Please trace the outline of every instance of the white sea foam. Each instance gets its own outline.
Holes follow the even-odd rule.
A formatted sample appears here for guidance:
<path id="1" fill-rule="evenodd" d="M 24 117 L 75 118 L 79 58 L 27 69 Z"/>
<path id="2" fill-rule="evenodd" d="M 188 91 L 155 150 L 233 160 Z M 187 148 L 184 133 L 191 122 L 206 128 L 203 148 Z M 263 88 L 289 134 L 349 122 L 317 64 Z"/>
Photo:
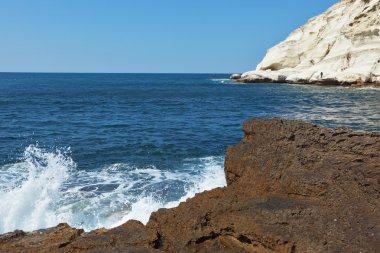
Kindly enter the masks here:
<path id="1" fill-rule="evenodd" d="M 113 225 L 115 226 L 120 225 L 125 222 L 131 219 L 138 220 L 145 224 L 148 222 L 151 213 L 161 208 L 172 208 L 176 206 L 190 198 L 194 197 L 196 193 L 197 193 L 213 189 L 218 187 L 222 187 L 226 185 L 226 180 L 224 175 L 223 166 L 219 163 L 216 162 L 214 157 L 210 157 L 201 159 L 205 167 L 201 174 L 195 176 L 183 175 L 185 180 L 191 181 L 191 184 L 187 187 L 185 195 L 178 200 L 164 203 L 159 200 L 152 198 L 152 196 L 148 196 L 144 197 L 139 200 L 132 206 L 132 210 L 119 222 Z"/>
<path id="2" fill-rule="evenodd" d="M 365 90 L 376 91 L 380 91 L 380 87 L 374 87 L 368 86 L 370 87 L 363 87 L 357 88 L 355 89 L 361 90 Z"/>
<path id="3" fill-rule="evenodd" d="M 69 176 L 69 172 L 75 165 L 71 158 L 65 156 L 62 152 L 50 153 L 46 152 L 34 146 L 29 146 L 24 153 L 24 160 L 1 170 L 2 187 L 0 198 L 0 232 L 5 232 L 17 229 L 31 230 L 56 224 L 58 221 L 54 214 L 56 201 L 61 197 L 60 188 L 62 184 Z M 3 184 L 5 180 L 8 180 L 7 184 Z"/>
<path id="4" fill-rule="evenodd" d="M 210 79 L 211 81 L 216 82 L 223 84 L 232 84 L 237 82 L 231 79 L 225 78 L 220 78 L 218 79 Z"/>
<path id="5" fill-rule="evenodd" d="M 83 228 L 87 231 L 101 227 L 110 228 L 121 224 L 130 219 L 137 219 L 144 223 L 148 221 L 151 213 L 162 207 L 168 208 L 177 206 L 181 202 L 199 192 L 226 185 L 223 169 L 223 157 L 211 157 L 196 159 L 186 159 L 176 171 L 160 170 L 154 166 L 137 167 L 129 164 L 114 164 L 90 171 L 80 170 L 68 154 L 61 151 L 49 152 L 35 146 L 29 146 L 24 153 L 24 157 L 20 162 L 0 167 L 0 233 L 21 229 L 27 231 L 54 226 L 61 222 L 67 222 L 72 226 Z"/>

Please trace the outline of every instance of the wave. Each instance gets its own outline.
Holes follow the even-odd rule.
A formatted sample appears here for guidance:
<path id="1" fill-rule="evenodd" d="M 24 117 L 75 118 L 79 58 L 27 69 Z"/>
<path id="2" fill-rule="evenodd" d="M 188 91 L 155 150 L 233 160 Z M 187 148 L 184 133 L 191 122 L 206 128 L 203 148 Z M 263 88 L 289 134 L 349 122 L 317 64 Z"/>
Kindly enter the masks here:
<path id="1" fill-rule="evenodd" d="M 76 166 L 70 157 L 65 156 L 65 154 L 61 152 L 52 153 L 44 152 L 34 146 L 30 146 L 25 149 L 23 161 L 12 165 L 6 166 L 1 169 L 1 180 L 0 211 L 1 220 L 0 221 L 0 232 L 4 233 L 16 229 L 24 229 L 28 230 L 51 226 L 58 221 L 55 215 L 57 200 L 61 198 L 60 186 L 68 179 L 70 170 Z"/>
<path id="2" fill-rule="evenodd" d="M 218 162 L 216 157 L 206 157 L 208 158 L 199 159 L 204 167 L 204 170 L 197 176 L 193 176 L 190 174 L 186 175 L 182 174 L 183 178 L 190 183 L 186 189 L 186 194 L 178 200 L 166 202 L 163 202 L 156 198 L 156 199 L 151 195 L 146 196 L 140 199 L 135 203 L 133 204 L 132 209 L 121 221 L 112 226 L 118 226 L 131 219 L 138 220 L 145 224 L 148 222 L 151 213 L 161 208 L 172 208 L 177 206 L 188 199 L 194 197 L 197 193 L 213 189 L 219 187 L 226 186 L 226 181 L 224 173 L 223 164 L 220 158 Z"/>
<path id="3" fill-rule="evenodd" d="M 236 83 L 236 81 L 226 78 L 220 78 L 218 79 L 210 79 L 211 81 L 216 82 L 223 84 L 232 84 Z"/>
<path id="4" fill-rule="evenodd" d="M 148 221 L 151 213 L 161 208 L 171 208 L 197 193 L 226 185 L 223 168 L 224 157 L 209 157 L 184 160 L 176 170 L 161 170 L 152 165 L 148 166 L 139 166 L 128 164 L 113 164 L 92 170 L 80 170 L 70 155 L 70 150 L 57 150 L 50 152 L 36 146 L 32 145 L 25 149 L 22 159 L 17 163 L 6 165 L 0 168 L 0 217 L 0 233 L 8 232 L 17 229 L 28 231 L 55 226 L 59 223 L 66 222 L 70 225 L 87 231 L 102 227 L 111 228 L 119 225 L 131 219 L 135 219 L 144 223 Z"/>
<path id="5" fill-rule="evenodd" d="M 355 89 L 367 91 L 369 90 L 370 91 L 378 91 L 376 92 L 380 91 L 380 87 L 369 86 L 367 87 L 363 87 L 357 88 Z"/>

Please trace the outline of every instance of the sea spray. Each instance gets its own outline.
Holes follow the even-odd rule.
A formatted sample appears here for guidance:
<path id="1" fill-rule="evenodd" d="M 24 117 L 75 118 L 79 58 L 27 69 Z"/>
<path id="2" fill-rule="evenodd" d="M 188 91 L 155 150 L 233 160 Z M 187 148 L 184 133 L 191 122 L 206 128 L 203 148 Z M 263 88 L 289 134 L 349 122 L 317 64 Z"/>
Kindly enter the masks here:
<path id="1" fill-rule="evenodd" d="M 6 171 L 2 170 L 2 174 L 8 173 L 13 175 L 21 174 L 14 180 L 9 182 L 8 187 L 4 189 L 0 196 L 0 232 L 5 232 L 17 229 L 32 230 L 45 227 L 54 226 L 59 222 L 54 212 L 56 203 L 60 199 L 61 195 L 60 188 L 65 180 L 69 177 L 69 171 L 76 166 L 71 158 L 60 151 L 52 152 L 48 152 L 33 145 L 31 145 L 25 149 L 22 161 L 13 165 L 8 167 Z"/>
<path id="2" fill-rule="evenodd" d="M 26 148 L 21 161 L 13 164 L 6 165 L 0 168 L 0 217 L 0 233 L 8 232 L 18 228 L 27 231 L 54 226 L 61 222 L 66 222 L 70 225 L 79 228 L 83 228 L 87 231 L 102 227 L 111 228 L 132 219 L 147 223 L 151 213 L 161 208 L 172 208 L 199 192 L 226 185 L 223 168 L 224 157 L 212 157 L 189 159 L 184 159 L 176 170 L 169 170 L 159 169 L 152 165 L 140 166 L 120 163 L 108 165 L 90 170 L 82 170 L 78 167 L 67 153 L 58 150 L 51 152 L 32 145 Z"/>

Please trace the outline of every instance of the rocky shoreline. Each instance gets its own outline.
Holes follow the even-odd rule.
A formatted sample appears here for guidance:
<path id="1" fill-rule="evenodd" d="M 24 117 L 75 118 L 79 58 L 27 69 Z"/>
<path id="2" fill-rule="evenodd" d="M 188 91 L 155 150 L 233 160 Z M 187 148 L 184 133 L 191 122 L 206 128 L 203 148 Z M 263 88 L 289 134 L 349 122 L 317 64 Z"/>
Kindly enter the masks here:
<path id="1" fill-rule="evenodd" d="M 267 75 L 258 75 L 256 70 L 254 75 L 244 76 L 241 74 L 232 74 L 230 77 L 231 80 L 235 80 L 239 83 L 243 83 L 247 84 L 252 83 L 263 83 L 263 84 L 267 83 L 290 84 L 308 85 L 327 86 L 340 86 L 358 88 L 368 87 L 375 88 L 380 88 L 380 83 L 364 82 L 360 80 L 350 82 L 346 81 L 339 81 L 333 78 L 329 79 L 317 80 L 290 80 L 285 77 L 281 78 L 281 77 L 273 79 Z"/>
<path id="2" fill-rule="evenodd" d="M 380 9 L 380 0 L 342 0 L 320 15 L 312 18 L 303 26 L 294 31 L 283 41 L 268 50 L 264 58 L 258 65 L 255 70 L 238 75 L 233 75 L 231 78 L 243 83 L 284 83 L 326 85 L 338 85 L 360 87 L 367 86 L 380 87 L 380 20 L 378 16 Z"/>
<path id="3" fill-rule="evenodd" d="M 244 123 L 245 137 L 237 145 L 229 147 L 226 155 L 225 170 L 228 186 L 201 193 L 172 209 L 161 209 L 154 213 L 146 226 L 136 221 L 130 221 L 117 228 L 109 229 L 99 229 L 88 233 L 61 223 L 56 227 L 32 232 L 14 231 L 0 236 L 0 252 L 257 252 L 261 253 L 276 252 L 299 253 L 312 252 L 377 252 L 380 248 L 380 133 L 370 133 L 354 132 L 348 129 L 333 130 L 298 121 L 275 119 L 253 119 Z"/>

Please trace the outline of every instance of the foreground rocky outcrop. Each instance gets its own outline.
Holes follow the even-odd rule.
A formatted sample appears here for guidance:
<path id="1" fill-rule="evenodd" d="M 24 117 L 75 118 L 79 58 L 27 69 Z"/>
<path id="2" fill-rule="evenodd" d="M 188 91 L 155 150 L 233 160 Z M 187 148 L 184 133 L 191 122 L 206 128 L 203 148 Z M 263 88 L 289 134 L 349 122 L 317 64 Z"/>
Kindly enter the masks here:
<path id="1" fill-rule="evenodd" d="M 360 133 L 345 129 L 332 130 L 301 122 L 276 119 L 253 119 L 244 123 L 245 138 L 238 144 L 228 148 L 225 163 L 225 169 L 228 186 L 199 194 L 173 209 L 162 209 L 153 213 L 146 227 L 137 221 L 130 221 L 119 227 L 109 230 L 101 229 L 87 233 L 62 224 L 54 228 L 28 233 L 17 231 L 0 236 L 0 252 L 208 252 L 284 252 L 291 253 L 302 252 L 379 252 L 380 248 L 380 133 Z"/>
<path id="2" fill-rule="evenodd" d="M 380 86 L 380 0 L 342 0 L 324 13 L 311 19 L 303 26 L 291 33 L 287 39 L 270 49 L 262 61 L 255 70 L 243 74 L 238 81 L 245 82 L 264 82 L 339 85 L 367 85 Z"/>

